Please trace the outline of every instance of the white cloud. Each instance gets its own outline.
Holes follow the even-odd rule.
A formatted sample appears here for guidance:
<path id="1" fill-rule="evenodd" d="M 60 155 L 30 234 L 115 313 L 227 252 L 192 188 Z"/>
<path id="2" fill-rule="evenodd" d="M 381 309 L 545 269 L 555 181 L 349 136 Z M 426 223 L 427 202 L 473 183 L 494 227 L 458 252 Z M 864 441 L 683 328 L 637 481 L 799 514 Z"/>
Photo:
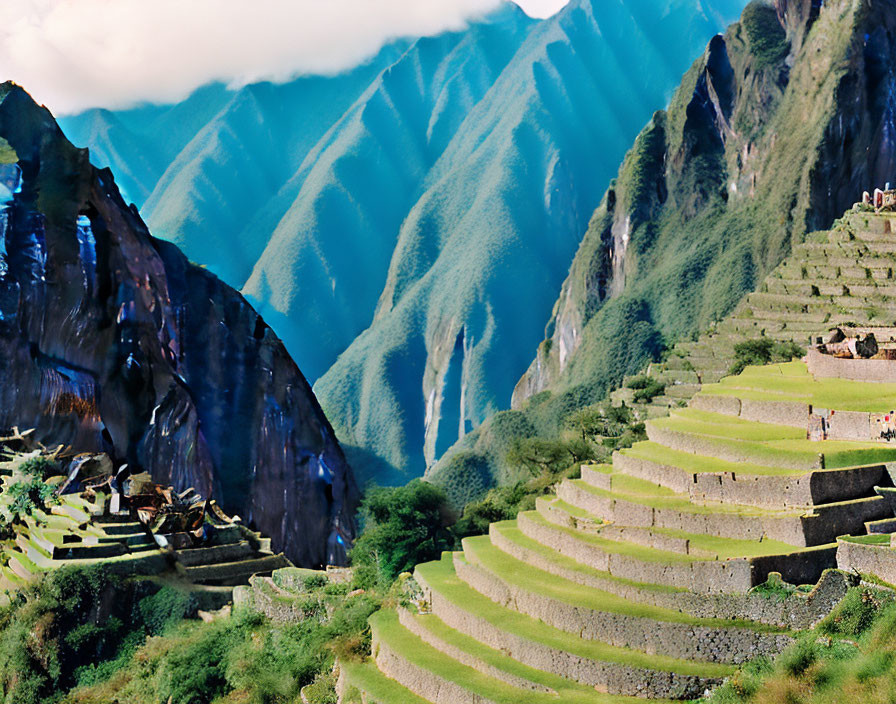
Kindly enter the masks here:
<path id="1" fill-rule="evenodd" d="M 14 79 L 55 112 L 63 114 L 94 106 L 120 107 L 143 101 L 177 101 L 200 85 L 216 80 L 239 84 L 264 79 L 282 81 L 300 73 L 334 72 L 346 68 L 375 53 L 386 40 L 399 36 L 420 36 L 463 27 L 467 21 L 495 9 L 502 0 L 0 0 L 0 80 Z M 520 3 L 532 16 L 545 16 L 565 4 L 566 0 L 524 0 Z"/>

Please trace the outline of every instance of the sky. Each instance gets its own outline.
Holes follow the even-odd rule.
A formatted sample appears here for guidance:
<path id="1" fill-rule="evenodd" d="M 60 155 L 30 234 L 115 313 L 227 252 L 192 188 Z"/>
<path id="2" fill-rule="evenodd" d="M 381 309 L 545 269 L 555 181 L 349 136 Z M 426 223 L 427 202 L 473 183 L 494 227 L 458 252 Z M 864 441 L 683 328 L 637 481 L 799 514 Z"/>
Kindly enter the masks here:
<path id="1" fill-rule="evenodd" d="M 464 27 L 467 21 L 497 8 L 503 0 L 0 0 L 0 80 L 14 80 L 57 114 L 70 114 L 91 107 L 119 108 L 143 102 L 172 102 L 182 99 L 199 86 L 216 80 L 237 86 L 260 80 L 284 81 L 303 73 L 331 73 L 346 69 L 372 55 L 389 39 L 401 36 L 421 36 Z M 547 17 L 559 10 L 569 0 L 516 0 L 533 17 Z"/>

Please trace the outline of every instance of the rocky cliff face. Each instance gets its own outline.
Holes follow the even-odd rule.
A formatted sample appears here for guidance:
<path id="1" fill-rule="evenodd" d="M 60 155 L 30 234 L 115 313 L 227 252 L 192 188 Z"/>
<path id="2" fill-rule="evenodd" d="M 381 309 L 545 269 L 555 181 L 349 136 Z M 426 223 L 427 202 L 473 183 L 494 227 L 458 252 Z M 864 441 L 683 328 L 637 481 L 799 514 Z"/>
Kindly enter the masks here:
<path id="1" fill-rule="evenodd" d="M 0 86 L 0 431 L 15 425 L 36 428 L 43 443 L 69 445 L 76 451 L 103 450 L 131 466 L 147 470 L 158 481 L 216 496 L 223 506 L 273 538 L 274 546 L 304 566 L 343 561 L 354 534 L 353 515 L 358 496 L 354 480 L 333 432 L 304 377 L 269 327 L 238 293 L 201 268 L 189 263 L 175 246 L 153 239 L 135 209 L 126 207 L 108 170 L 98 171 L 90 165 L 87 151 L 72 147 L 47 111 L 37 106 L 21 88 L 8 83 Z"/>
<path id="2" fill-rule="evenodd" d="M 573 263 L 535 360 L 514 391 L 515 408 L 543 390 L 567 390 L 583 384 L 593 386 L 595 396 L 642 364 L 665 340 L 678 339 L 706 328 L 729 311 L 805 232 L 827 227 L 868 188 L 896 180 L 896 78 L 892 68 L 896 63 L 896 5 L 891 1 L 754 0 L 739 22 L 711 41 L 705 53 L 687 75 L 667 111 L 659 112 L 638 138 L 592 221 Z M 650 330 L 657 344 L 619 350 L 633 319 Z"/>

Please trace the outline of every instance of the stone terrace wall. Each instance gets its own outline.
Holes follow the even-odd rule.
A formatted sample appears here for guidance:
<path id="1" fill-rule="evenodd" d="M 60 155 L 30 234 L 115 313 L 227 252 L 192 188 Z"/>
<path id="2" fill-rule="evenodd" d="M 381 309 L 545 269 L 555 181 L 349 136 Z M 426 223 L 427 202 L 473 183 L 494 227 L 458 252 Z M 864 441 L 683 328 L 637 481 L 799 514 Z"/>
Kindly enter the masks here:
<path id="1" fill-rule="evenodd" d="M 760 655 L 775 655 L 792 642 L 792 637 L 783 634 L 759 632 L 744 628 L 699 626 L 687 623 L 663 622 L 615 613 L 593 611 L 561 602 L 502 581 L 483 567 L 457 559 L 455 565 L 458 576 L 470 586 L 499 604 L 542 621 L 558 629 L 621 647 L 631 647 L 650 654 L 661 654 L 677 658 L 735 664 L 740 664 Z"/>
<path id="2" fill-rule="evenodd" d="M 840 540 L 837 549 L 837 562 L 840 569 L 875 575 L 884 581 L 896 585 L 896 551 L 887 546 L 868 545 Z"/>
<path id="3" fill-rule="evenodd" d="M 820 378 L 838 378 L 856 381 L 884 383 L 896 383 L 896 362 L 884 360 L 858 359 L 841 359 L 828 355 L 823 354 L 814 349 L 809 349 L 807 357 L 808 367 L 811 374 Z"/>

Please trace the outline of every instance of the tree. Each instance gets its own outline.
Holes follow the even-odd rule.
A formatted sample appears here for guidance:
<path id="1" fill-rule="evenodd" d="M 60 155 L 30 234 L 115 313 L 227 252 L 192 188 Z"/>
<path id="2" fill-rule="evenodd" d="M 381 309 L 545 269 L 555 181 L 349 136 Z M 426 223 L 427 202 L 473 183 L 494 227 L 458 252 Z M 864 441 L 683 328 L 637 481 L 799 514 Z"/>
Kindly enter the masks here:
<path id="1" fill-rule="evenodd" d="M 606 434 L 607 420 L 602 409 L 598 406 L 588 406 L 570 414 L 564 421 L 567 427 L 581 434 L 582 441 L 586 441 Z"/>
<path id="2" fill-rule="evenodd" d="M 505 458 L 508 464 L 519 466 L 527 470 L 533 476 L 559 474 L 571 466 L 594 458 L 594 449 L 589 442 L 578 439 L 572 441 L 554 440 L 542 438 L 517 439 L 511 446 Z"/>
<path id="3" fill-rule="evenodd" d="M 388 584 L 402 572 L 411 570 L 418 563 L 438 559 L 443 551 L 454 548 L 454 537 L 450 530 L 456 518 L 443 489 L 416 478 L 404 487 L 371 489 L 362 502 L 361 511 L 367 527 L 356 542 L 351 556 L 358 583 L 370 587 Z"/>

